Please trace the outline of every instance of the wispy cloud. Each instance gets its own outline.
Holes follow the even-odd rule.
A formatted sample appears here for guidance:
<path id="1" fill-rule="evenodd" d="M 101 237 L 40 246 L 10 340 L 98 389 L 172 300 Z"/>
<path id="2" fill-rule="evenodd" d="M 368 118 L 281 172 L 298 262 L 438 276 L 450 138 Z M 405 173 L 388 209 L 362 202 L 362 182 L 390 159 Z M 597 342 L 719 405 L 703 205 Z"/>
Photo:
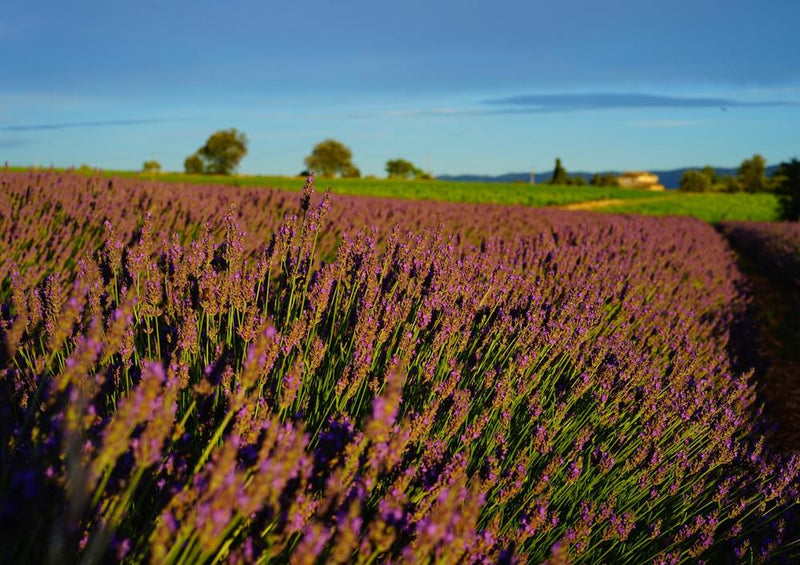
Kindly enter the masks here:
<path id="1" fill-rule="evenodd" d="M 385 117 L 441 117 L 482 116 L 539 113 L 563 113 L 579 111 L 606 110 L 630 110 L 660 108 L 686 109 L 695 108 L 716 108 L 726 111 L 730 108 L 745 107 L 750 108 L 765 107 L 795 106 L 800 105 L 799 101 L 775 100 L 738 100 L 733 98 L 711 97 L 686 97 L 657 95 L 634 93 L 565 93 L 561 94 L 536 94 L 484 100 L 472 107 L 412 108 L 385 111 L 376 114 Z M 696 125 L 701 122 L 682 120 L 654 120 L 637 122 L 633 125 L 645 127 L 682 127 Z M 352 113 L 349 117 L 358 118 L 366 118 L 375 117 L 376 113 Z"/>
<path id="2" fill-rule="evenodd" d="M 705 108 L 760 107 L 795 105 L 797 102 L 777 101 L 741 101 L 729 98 L 668 96 L 634 93 L 566 93 L 562 94 L 537 94 L 485 100 L 482 104 L 497 107 L 496 113 L 547 113 L 592 110 L 658 108 Z"/>
<path id="3" fill-rule="evenodd" d="M 142 125 L 175 122 L 189 120 L 193 118 L 154 118 L 152 119 L 130 119 L 63 122 L 31 124 L 0 124 L 0 131 L 18 132 L 23 131 L 42 131 L 92 127 L 106 127 Z"/>

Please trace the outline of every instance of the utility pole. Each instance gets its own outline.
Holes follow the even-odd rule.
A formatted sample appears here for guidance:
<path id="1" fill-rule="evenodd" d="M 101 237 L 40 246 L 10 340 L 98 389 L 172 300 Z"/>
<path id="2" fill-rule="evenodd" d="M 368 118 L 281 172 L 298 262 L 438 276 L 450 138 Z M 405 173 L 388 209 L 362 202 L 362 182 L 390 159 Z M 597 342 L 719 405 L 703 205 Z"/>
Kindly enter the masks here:
<path id="1" fill-rule="evenodd" d="M 535 185 L 535 171 L 534 167 L 531 167 L 530 178 L 530 185 L 533 186 Z"/>

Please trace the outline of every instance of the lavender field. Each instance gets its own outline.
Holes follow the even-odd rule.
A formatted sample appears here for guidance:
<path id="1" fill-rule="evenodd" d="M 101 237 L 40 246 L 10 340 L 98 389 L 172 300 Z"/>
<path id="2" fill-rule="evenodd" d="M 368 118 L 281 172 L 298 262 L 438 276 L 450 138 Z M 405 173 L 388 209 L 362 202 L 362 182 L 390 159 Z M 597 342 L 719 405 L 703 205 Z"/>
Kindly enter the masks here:
<path id="1" fill-rule="evenodd" d="M 173 185 L 59 173 L 0 173 L 0 392 L 0 560 L 4 563 L 699 563 L 797 562 L 800 557 L 800 456 L 771 447 L 772 422 L 762 415 L 752 374 L 745 280 L 725 239 L 709 225 L 691 218 L 619 216 L 510 206 L 403 201 L 317 194 L 310 178 L 302 195 L 255 188 Z"/>

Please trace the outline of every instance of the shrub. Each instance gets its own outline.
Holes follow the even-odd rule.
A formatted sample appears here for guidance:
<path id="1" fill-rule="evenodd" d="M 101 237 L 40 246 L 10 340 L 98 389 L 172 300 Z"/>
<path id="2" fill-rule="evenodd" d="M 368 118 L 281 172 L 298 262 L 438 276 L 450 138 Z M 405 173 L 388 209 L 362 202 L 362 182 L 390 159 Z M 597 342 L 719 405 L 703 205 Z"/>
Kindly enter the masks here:
<path id="1" fill-rule="evenodd" d="M 793 159 L 789 162 L 781 163 L 776 174 L 775 179 L 779 196 L 780 208 L 780 212 L 782 219 L 796 222 L 800 220 L 800 161 Z"/>
<path id="2" fill-rule="evenodd" d="M 148 160 L 143 163 L 142 170 L 145 173 L 157 173 L 161 172 L 161 166 L 159 162 L 155 160 Z"/>
<path id="3" fill-rule="evenodd" d="M 680 181 L 680 190 L 688 192 L 706 192 L 712 190 L 712 179 L 703 172 L 694 170 L 688 170 L 682 174 Z"/>

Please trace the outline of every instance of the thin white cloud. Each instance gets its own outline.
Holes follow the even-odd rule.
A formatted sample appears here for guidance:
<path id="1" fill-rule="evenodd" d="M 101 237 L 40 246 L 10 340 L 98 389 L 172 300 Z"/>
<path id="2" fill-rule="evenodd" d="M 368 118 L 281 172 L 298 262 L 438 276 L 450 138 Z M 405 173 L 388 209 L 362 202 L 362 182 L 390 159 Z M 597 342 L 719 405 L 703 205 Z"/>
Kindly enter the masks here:
<path id="1" fill-rule="evenodd" d="M 534 95 L 519 96 L 481 101 L 479 106 L 458 108 L 458 107 L 392 109 L 379 112 L 360 112 L 349 115 L 354 118 L 384 117 L 469 116 L 479 116 L 521 114 L 565 113 L 579 111 L 638 110 L 656 108 L 691 109 L 703 108 L 708 109 L 718 108 L 726 112 L 728 108 L 746 107 L 757 108 L 792 106 L 798 105 L 798 101 L 788 100 L 744 100 L 714 97 L 685 97 L 654 95 L 635 93 L 564 93 L 562 94 Z M 633 123 L 642 127 L 682 127 L 698 125 L 699 121 L 677 120 L 652 120 Z"/>
<path id="2" fill-rule="evenodd" d="M 594 110 L 638 109 L 651 108 L 692 108 L 763 107 L 796 105 L 796 102 L 782 101 L 743 101 L 729 98 L 707 97 L 685 97 L 623 92 L 621 93 L 579 93 L 539 94 L 516 96 L 506 98 L 486 100 L 484 104 L 498 107 L 498 113 L 509 113 L 531 112 L 540 113 Z"/>
<path id="3" fill-rule="evenodd" d="M 800 86 L 792 85 L 783 85 L 779 86 L 763 86 L 746 88 L 741 90 L 740 97 L 746 100 L 753 98 L 758 99 L 763 99 L 771 97 L 775 97 L 790 98 L 796 100 L 800 97 Z"/>

